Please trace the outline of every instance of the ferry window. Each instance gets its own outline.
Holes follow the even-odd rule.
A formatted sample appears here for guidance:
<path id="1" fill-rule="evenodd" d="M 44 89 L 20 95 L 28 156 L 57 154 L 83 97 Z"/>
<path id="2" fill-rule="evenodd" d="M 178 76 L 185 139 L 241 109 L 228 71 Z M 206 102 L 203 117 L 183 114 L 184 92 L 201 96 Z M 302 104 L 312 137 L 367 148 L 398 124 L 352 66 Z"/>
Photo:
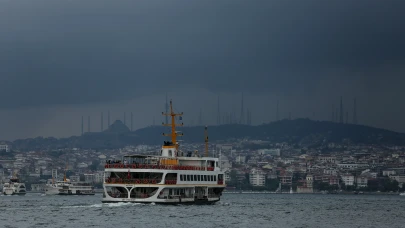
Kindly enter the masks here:
<path id="1" fill-rule="evenodd" d="M 187 175 L 187 181 L 190 181 L 190 175 Z"/>
<path id="2" fill-rule="evenodd" d="M 169 150 L 169 156 L 172 157 L 172 150 Z"/>
<path id="3" fill-rule="evenodd" d="M 197 181 L 197 175 L 194 175 L 194 181 Z"/>
<path id="4" fill-rule="evenodd" d="M 160 155 L 162 155 L 163 151 L 162 149 L 160 152 Z"/>
<path id="5" fill-rule="evenodd" d="M 216 181 L 216 176 L 214 176 L 214 181 Z"/>
<path id="6" fill-rule="evenodd" d="M 199 176 L 201 177 L 201 181 L 204 181 L 203 175 Z"/>
<path id="7" fill-rule="evenodd" d="M 193 175 L 190 175 L 190 178 L 192 182 L 193 180 Z"/>
<path id="8" fill-rule="evenodd" d="M 204 181 L 207 181 L 207 175 L 204 175 Z"/>
<path id="9" fill-rule="evenodd" d="M 218 180 L 223 180 L 223 174 L 219 174 L 218 176 Z"/>
<path id="10" fill-rule="evenodd" d="M 180 175 L 180 181 L 183 181 L 183 175 Z"/>
<path id="11" fill-rule="evenodd" d="M 197 175 L 198 179 L 199 182 L 201 180 L 200 175 Z"/>

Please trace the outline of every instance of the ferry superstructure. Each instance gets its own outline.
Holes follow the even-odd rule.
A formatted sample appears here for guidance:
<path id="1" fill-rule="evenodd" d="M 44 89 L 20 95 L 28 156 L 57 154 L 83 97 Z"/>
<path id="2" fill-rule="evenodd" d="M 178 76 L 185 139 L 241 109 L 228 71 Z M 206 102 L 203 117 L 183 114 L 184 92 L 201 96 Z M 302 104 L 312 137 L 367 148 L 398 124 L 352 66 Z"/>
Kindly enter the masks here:
<path id="1" fill-rule="evenodd" d="M 10 178 L 9 182 L 4 183 L 3 187 L 3 191 L 2 191 L 4 195 L 25 195 L 26 193 L 26 188 L 24 183 L 20 183 L 18 178 L 17 177 L 13 177 L 11 178 Z"/>
<path id="2" fill-rule="evenodd" d="M 225 186 L 224 177 L 224 173 L 220 170 L 218 158 L 210 157 L 205 152 L 205 156 L 200 156 L 196 153 L 189 152 L 186 154 L 179 150 L 179 144 L 176 137 L 184 135 L 176 130 L 176 126 L 183 126 L 183 124 L 176 125 L 175 120 L 177 116 L 182 116 L 183 113 L 179 114 L 173 113 L 172 101 L 170 101 L 170 113 L 161 113 L 171 117 L 171 123 L 166 125 L 171 127 L 171 133 L 163 135 L 171 137 L 171 141 L 165 141 L 161 149 L 159 156 L 155 155 L 131 155 L 123 156 L 122 161 L 110 161 L 105 164 L 105 171 L 103 187 L 104 189 L 102 202 L 125 202 L 148 203 L 171 204 L 212 204 L 219 201 Z M 206 152 L 207 150 L 208 136 L 206 136 Z"/>
<path id="3" fill-rule="evenodd" d="M 45 187 L 45 194 L 48 195 L 95 195 L 94 187 L 91 183 L 83 182 L 72 182 L 71 183 L 69 179 L 65 179 L 62 181 L 58 181 L 54 182 L 53 180 L 48 180 L 48 182 Z"/>
<path id="4" fill-rule="evenodd" d="M 45 187 L 45 194 L 48 195 L 95 195 L 94 187 L 91 183 L 83 182 L 72 182 L 68 179 L 66 178 L 66 174 L 67 168 L 66 166 L 64 177 L 62 181 L 55 181 L 54 178 L 48 180 Z"/>

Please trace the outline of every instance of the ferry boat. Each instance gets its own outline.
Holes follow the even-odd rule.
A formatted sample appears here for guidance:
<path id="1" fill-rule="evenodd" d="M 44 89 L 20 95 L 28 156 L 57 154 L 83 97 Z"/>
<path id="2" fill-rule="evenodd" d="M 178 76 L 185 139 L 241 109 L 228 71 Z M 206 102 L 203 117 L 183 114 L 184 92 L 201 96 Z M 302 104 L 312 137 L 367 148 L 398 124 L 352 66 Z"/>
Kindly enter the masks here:
<path id="1" fill-rule="evenodd" d="M 85 182 L 72 182 L 64 176 L 64 177 L 63 181 L 56 181 L 55 183 L 54 179 L 49 179 L 45 187 L 45 194 L 48 195 L 95 195 L 95 192 L 94 187 L 91 183 Z"/>
<path id="2" fill-rule="evenodd" d="M 45 194 L 48 195 L 95 195 L 94 187 L 91 183 L 83 182 L 72 182 L 68 179 L 66 177 L 66 169 L 63 180 L 64 181 L 57 181 L 55 182 L 54 178 L 48 180 L 45 187 Z"/>
<path id="3" fill-rule="evenodd" d="M 26 188 L 24 183 L 20 183 L 18 178 L 17 177 L 13 177 L 8 181 L 10 182 L 4 183 L 3 188 L 3 195 L 25 195 L 26 193 Z"/>
<path id="4" fill-rule="evenodd" d="M 189 152 L 185 154 L 179 149 L 179 144 L 176 137 L 184 135 L 176 130 L 176 126 L 183 126 L 183 124 L 176 124 L 175 120 L 178 116 L 180 120 L 183 113 L 177 114 L 173 112 L 172 100 L 170 103 L 170 113 L 161 113 L 171 117 L 171 123 L 162 125 L 171 127 L 171 133 L 162 135 L 171 137 L 171 141 L 165 141 L 160 151 L 160 155 L 126 155 L 119 161 L 107 161 L 105 167 L 102 203 L 119 202 L 154 203 L 159 204 L 212 204 L 219 201 L 225 186 L 224 177 L 224 173 L 220 170 L 218 158 L 208 157 L 208 145 L 207 126 L 205 129 L 206 134 L 205 139 L 205 156 L 198 155 L 198 152 L 193 153 Z"/>

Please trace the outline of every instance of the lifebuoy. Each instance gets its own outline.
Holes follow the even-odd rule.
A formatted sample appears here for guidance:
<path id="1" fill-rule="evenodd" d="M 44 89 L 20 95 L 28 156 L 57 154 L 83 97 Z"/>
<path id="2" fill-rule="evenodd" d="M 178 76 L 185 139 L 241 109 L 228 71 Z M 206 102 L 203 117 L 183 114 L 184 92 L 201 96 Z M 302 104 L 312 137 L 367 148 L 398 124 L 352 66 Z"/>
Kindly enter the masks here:
<path id="1" fill-rule="evenodd" d="M 121 163 L 120 168 L 124 168 L 124 165 L 122 164 Z"/>
<path id="2" fill-rule="evenodd" d="M 148 182 L 148 180 L 146 179 L 142 181 L 144 182 L 142 183 L 147 184 Z"/>
<path id="3" fill-rule="evenodd" d="M 135 183 L 138 184 L 140 184 L 140 180 L 138 179 L 136 179 Z"/>
<path id="4" fill-rule="evenodd" d="M 118 168 L 118 164 L 114 164 L 114 168 Z"/>
<path id="5" fill-rule="evenodd" d="M 108 168 L 108 164 L 107 165 L 106 163 L 105 168 Z"/>
<path id="6" fill-rule="evenodd" d="M 152 180 L 152 183 L 155 184 L 156 184 L 156 180 Z"/>

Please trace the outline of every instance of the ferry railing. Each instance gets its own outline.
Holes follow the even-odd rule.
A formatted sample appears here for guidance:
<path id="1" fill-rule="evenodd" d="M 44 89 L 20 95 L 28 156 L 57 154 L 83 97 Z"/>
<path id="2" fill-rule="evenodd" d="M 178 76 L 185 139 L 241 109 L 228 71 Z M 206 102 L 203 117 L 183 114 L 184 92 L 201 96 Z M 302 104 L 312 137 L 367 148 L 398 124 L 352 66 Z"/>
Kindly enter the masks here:
<path id="1" fill-rule="evenodd" d="M 163 180 L 161 179 L 132 179 L 114 178 L 107 178 L 105 181 L 105 183 L 110 184 L 161 184 L 159 183 Z"/>
<path id="2" fill-rule="evenodd" d="M 124 169 L 156 169 L 175 170 L 189 170 L 208 171 L 214 171 L 215 167 L 210 167 L 192 166 L 171 165 L 161 165 L 141 164 L 123 164 L 118 163 L 114 164 L 105 164 L 105 168 Z"/>

